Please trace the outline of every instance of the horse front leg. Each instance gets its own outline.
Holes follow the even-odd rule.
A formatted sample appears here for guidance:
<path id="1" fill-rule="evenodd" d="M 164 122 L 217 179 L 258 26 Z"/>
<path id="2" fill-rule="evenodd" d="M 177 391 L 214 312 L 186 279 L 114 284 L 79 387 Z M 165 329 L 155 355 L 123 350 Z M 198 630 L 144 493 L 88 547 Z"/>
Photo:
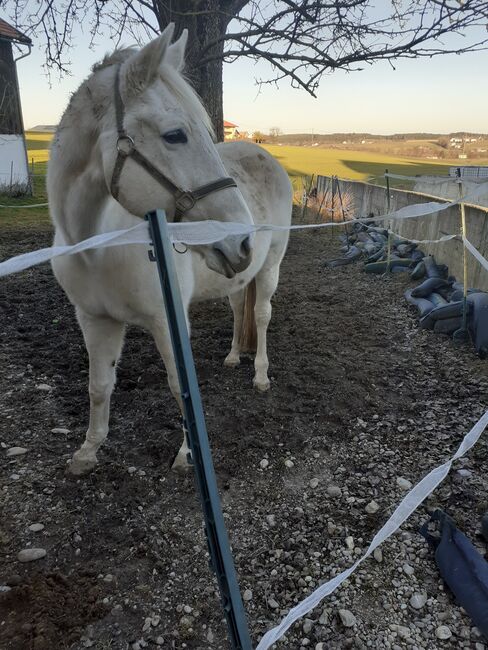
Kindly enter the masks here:
<path id="1" fill-rule="evenodd" d="M 173 396 L 177 402 L 184 420 L 184 414 L 179 382 L 171 342 L 169 331 L 166 323 L 159 321 L 152 325 L 150 329 L 155 341 L 158 350 L 164 362 L 167 373 L 169 387 Z M 186 471 L 190 466 L 191 452 L 188 445 L 186 428 L 183 425 L 183 439 L 182 444 L 172 465 L 172 468 L 180 471 Z"/>
<path id="2" fill-rule="evenodd" d="M 100 317 L 93 317 L 77 309 L 77 316 L 84 338 L 89 357 L 89 383 L 90 409 L 89 424 L 84 443 L 74 455 L 69 466 L 70 474 L 81 475 L 89 471 L 96 465 L 97 459 L 96 455 L 99 448 L 108 435 L 109 422 L 110 399 L 115 384 L 116 374 L 116 365 L 121 353 L 124 337 L 125 325 L 110 318 Z"/>
<path id="3" fill-rule="evenodd" d="M 263 392 L 267 391 L 270 387 L 270 382 L 268 376 L 268 370 L 269 364 L 267 352 L 267 329 L 271 318 L 272 312 L 271 299 L 275 292 L 278 284 L 279 276 L 279 263 L 272 266 L 264 266 L 256 277 L 256 300 L 254 310 L 257 334 L 257 347 L 255 359 L 255 376 L 253 382 L 254 387 Z"/>
<path id="4" fill-rule="evenodd" d="M 231 349 L 224 361 L 224 365 L 230 367 L 236 367 L 240 362 L 240 337 L 243 319 L 245 295 L 245 290 L 241 290 L 228 296 L 233 313 L 234 324 L 233 327 L 233 336 Z"/>

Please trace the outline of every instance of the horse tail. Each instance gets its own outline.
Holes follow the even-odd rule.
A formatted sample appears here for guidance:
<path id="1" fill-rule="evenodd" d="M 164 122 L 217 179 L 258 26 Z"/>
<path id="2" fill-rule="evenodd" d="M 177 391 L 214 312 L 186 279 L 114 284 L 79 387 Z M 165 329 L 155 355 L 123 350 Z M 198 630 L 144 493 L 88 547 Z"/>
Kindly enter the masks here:
<path id="1" fill-rule="evenodd" d="M 254 278 L 246 287 L 245 291 L 243 311 L 243 316 L 239 340 L 241 352 L 248 352 L 252 353 L 256 352 L 257 346 L 257 333 L 254 310 L 256 299 L 256 283 Z"/>

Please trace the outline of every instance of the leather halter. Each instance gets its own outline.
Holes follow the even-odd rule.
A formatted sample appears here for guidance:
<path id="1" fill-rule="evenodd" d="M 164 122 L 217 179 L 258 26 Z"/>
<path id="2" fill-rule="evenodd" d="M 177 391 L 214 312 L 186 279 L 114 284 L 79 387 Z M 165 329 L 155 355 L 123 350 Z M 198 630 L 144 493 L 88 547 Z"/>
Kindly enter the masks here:
<path id="1" fill-rule="evenodd" d="M 110 190 L 113 197 L 118 201 L 119 189 L 119 183 L 122 171 L 127 158 L 131 158 L 174 196 L 175 202 L 175 213 L 174 222 L 180 222 L 184 214 L 192 208 L 198 201 L 212 193 L 228 188 L 237 187 L 235 180 L 229 177 L 222 178 L 199 187 L 194 190 L 184 190 L 179 187 L 152 164 L 135 146 L 133 138 L 127 134 L 124 128 L 124 106 L 120 92 L 120 64 L 116 72 L 114 93 L 116 120 L 118 136 L 116 144 L 117 156 L 112 176 Z"/>

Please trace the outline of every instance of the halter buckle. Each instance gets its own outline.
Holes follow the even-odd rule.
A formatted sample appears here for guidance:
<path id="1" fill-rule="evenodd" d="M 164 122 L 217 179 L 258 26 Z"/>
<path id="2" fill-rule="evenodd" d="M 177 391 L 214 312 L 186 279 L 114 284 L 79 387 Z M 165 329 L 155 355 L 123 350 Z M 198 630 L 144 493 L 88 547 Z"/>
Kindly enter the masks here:
<path id="1" fill-rule="evenodd" d="M 122 134 L 117 138 L 116 147 L 118 153 L 124 156 L 129 156 L 135 148 L 135 144 L 133 139 L 127 134 Z"/>
<path id="2" fill-rule="evenodd" d="M 175 195 L 176 213 L 179 214 L 183 214 L 195 206 L 197 199 L 191 191 L 182 191 Z"/>

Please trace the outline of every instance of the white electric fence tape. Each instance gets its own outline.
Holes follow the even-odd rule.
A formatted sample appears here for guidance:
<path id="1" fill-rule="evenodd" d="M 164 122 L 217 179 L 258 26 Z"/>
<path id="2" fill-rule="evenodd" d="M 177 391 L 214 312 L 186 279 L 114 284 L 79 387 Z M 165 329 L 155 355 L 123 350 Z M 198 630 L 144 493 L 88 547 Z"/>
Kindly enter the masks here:
<path id="1" fill-rule="evenodd" d="M 172 243 L 182 243 L 188 245 L 208 245 L 224 239 L 228 236 L 243 235 L 264 231 L 303 230 L 321 228 L 340 227 L 357 223 L 358 219 L 352 219 L 347 221 L 287 226 L 261 225 L 235 223 L 210 220 L 197 222 L 168 223 L 168 228 Z M 141 221 L 138 225 L 128 229 L 99 234 L 71 246 L 56 246 L 20 255 L 0 263 L 0 277 L 23 270 L 62 255 L 69 255 L 96 248 L 101 248 L 131 244 L 151 244 L 147 224 Z M 427 216 L 446 209 L 457 203 L 442 203 L 431 202 L 427 203 L 410 205 L 386 215 L 374 217 L 374 221 L 394 220 Z"/>
<path id="2" fill-rule="evenodd" d="M 463 237 L 463 242 L 468 251 L 473 255 L 484 268 L 484 269 L 488 271 L 488 262 L 474 246 L 469 241 L 466 237 Z"/>
<path id="3" fill-rule="evenodd" d="M 0 208 L 12 209 L 33 208 L 46 207 L 50 204 L 46 203 L 42 203 L 40 204 L 32 204 L 12 205 L 8 205 L 0 204 Z"/>
<path id="4" fill-rule="evenodd" d="M 374 537 L 365 554 L 350 567 L 319 587 L 305 599 L 292 609 L 288 613 L 279 625 L 265 633 L 255 650 L 266 650 L 285 634 L 292 624 L 304 616 L 317 606 L 323 598 L 335 591 L 380 544 L 391 536 L 446 477 L 451 468 L 453 462 L 465 454 L 468 450 L 472 448 L 488 425 L 488 410 L 465 436 L 457 451 L 448 461 L 429 472 L 404 498 L 388 520 Z"/>

